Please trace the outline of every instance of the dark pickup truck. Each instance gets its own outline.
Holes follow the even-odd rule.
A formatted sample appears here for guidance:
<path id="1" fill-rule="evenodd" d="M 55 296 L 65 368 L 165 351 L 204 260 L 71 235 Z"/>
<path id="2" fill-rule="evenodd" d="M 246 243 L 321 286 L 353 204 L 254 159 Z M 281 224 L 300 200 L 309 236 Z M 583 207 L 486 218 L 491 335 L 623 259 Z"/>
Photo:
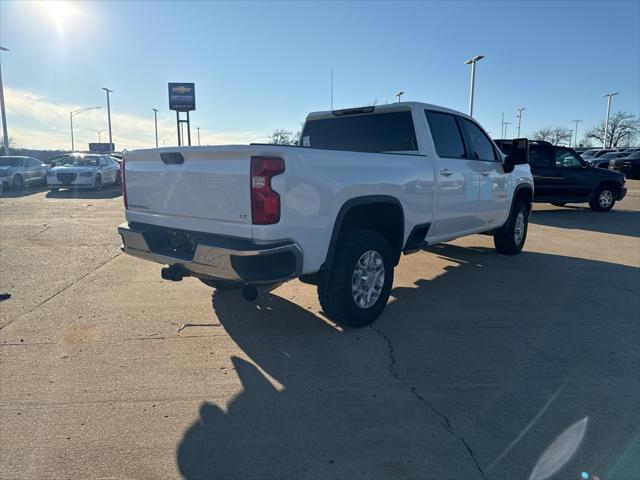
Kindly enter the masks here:
<path id="1" fill-rule="evenodd" d="M 540 141 L 529 141 L 528 159 L 534 179 L 534 202 L 549 203 L 559 206 L 563 206 L 568 203 L 581 203 L 588 202 L 593 211 L 606 212 L 612 209 L 616 201 L 621 199 L 626 195 L 625 178 L 623 174 L 610 170 L 590 166 L 571 148 L 555 146 L 548 142 Z M 495 140 L 497 144 L 505 154 L 509 154 L 514 140 Z"/>

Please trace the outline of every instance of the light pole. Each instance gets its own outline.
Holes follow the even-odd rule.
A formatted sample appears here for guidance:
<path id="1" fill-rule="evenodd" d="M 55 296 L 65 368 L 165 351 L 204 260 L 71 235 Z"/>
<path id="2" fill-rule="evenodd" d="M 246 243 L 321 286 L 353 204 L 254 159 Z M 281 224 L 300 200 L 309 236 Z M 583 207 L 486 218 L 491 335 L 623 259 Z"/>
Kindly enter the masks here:
<path id="1" fill-rule="evenodd" d="M 99 142 L 97 143 L 101 143 L 101 133 L 105 130 L 101 129 L 94 129 L 92 130 L 98 133 L 98 138 Z"/>
<path id="2" fill-rule="evenodd" d="M 606 142 L 608 133 L 609 115 L 610 117 L 611 97 L 619 94 L 618 92 L 612 93 L 611 92 L 606 94 L 605 93 L 604 97 L 608 97 L 608 102 L 606 118 L 604 136 L 603 146 L 602 149 L 606 149 Z M 613 139 L 611 137 L 611 144 Z"/>
<path id="3" fill-rule="evenodd" d="M 110 112 L 110 93 L 113 93 L 113 91 L 105 87 L 101 88 L 106 92 L 107 106 L 108 114 L 108 118 L 109 140 L 109 153 L 111 153 L 113 144 L 112 137 L 111 119 Z"/>
<path id="4" fill-rule="evenodd" d="M 200 147 L 200 127 L 196 127 L 197 131 L 197 136 L 198 144 Z"/>
<path id="5" fill-rule="evenodd" d="M 157 119 L 157 115 L 158 109 L 154 108 L 152 109 L 154 112 L 155 131 L 155 143 L 157 149 L 158 147 L 158 136 Z"/>
<path id="6" fill-rule="evenodd" d="M 469 116 L 473 116 L 473 107 L 474 95 L 475 77 L 475 73 L 476 63 L 485 57 L 481 55 L 478 55 L 465 62 L 465 64 L 471 64 L 471 83 L 470 87 L 469 108 Z"/>
<path id="7" fill-rule="evenodd" d="M 3 130 L 3 137 L 4 155 L 10 155 L 9 149 L 9 145 L 7 124 L 5 107 L 3 85 L 2 80 L 1 69 L 0 65 L 0 107 L 2 120 Z M 0 46 L 0 51 L 10 51 L 9 49 L 4 47 Z"/>
<path id="8" fill-rule="evenodd" d="M 512 122 L 504 122 L 504 136 L 505 140 L 507 137 L 507 129 L 508 125 L 512 124 L 510 123 Z"/>
<path id="9" fill-rule="evenodd" d="M 99 107 L 89 107 L 83 108 L 76 110 L 70 112 L 70 116 L 71 136 L 71 141 L 72 147 L 71 152 L 75 151 L 74 141 L 73 126 L 73 117 L 78 115 L 83 112 L 91 110 L 100 109 L 102 108 L 98 106 Z"/>
<path id="10" fill-rule="evenodd" d="M 526 110 L 525 109 L 525 107 L 520 107 L 522 108 L 517 109 L 518 114 L 517 116 L 518 120 L 517 129 L 517 138 L 520 138 L 521 126 L 522 111 Z"/>
<path id="11" fill-rule="evenodd" d="M 398 91 L 395 95 L 398 99 L 398 104 L 401 100 L 401 96 L 405 93 L 402 91 Z"/>
<path id="12" fill-rule="evenodd" d="M 575 130 L 574 143 L 574 147 L 577 147 L 578 129 L 578 124 L 583 120 L 573 120 L 571 121 L 575 123 Z"/>

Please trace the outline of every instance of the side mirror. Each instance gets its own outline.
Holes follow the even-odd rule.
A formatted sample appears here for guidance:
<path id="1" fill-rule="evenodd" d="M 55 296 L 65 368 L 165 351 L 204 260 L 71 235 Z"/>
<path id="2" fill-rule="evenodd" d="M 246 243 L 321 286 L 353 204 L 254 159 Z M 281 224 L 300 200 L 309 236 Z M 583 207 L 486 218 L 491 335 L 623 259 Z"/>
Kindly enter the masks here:
<path id="1" fill-rule="evenodd" d="M 516 165 L 527 164 L 529 154 L 528 145 L 528 141 L 525 137 L 521 139 L 516 139 L 508 141 L 505 141 L 502 148 L 507 154 L 503 164 L 505 173 L 509 173 L 513 171 Z"/>

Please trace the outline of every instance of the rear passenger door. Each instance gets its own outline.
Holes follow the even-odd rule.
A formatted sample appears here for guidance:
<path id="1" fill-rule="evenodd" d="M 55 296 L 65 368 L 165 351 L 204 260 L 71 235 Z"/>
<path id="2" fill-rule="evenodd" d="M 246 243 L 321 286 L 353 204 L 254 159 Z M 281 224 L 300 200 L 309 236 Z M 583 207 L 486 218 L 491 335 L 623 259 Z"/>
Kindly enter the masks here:
<path id="1" fill-rule="evenodd" d="M 433 228 L 433 236 L 442 238 L 453 237 L 483 225 L 477 215 L 479 190 L 477 162 L 471 158 L 464 141 L 462 131 L 462 126 L 457 116 L 448 113 L 431 110 L 425 110 L 426 115 L 434 146 L 436 169 L 436 180 L 437 190 L 435 224 Z"/>
<path id="2" fill-rule="evenodd" d="M 466 118 L 460 117 L 467 142 L 467 147 L 475 164 L 474 170 L 478 171 L 479 195 L 477 216 L 484 226 L 488 227 L 502 225 L 510 209 L 510 200 L 508 192 L 508 175 L 504 173 L 504 169 L 493 143 L 479 125 L 473 121 Z"/>
<path id="3" fill-rule="evenodd" d="M 556 167 L 553 147 L 549 145 L 539 144 L 531 144 L 529 150 L 529 163 L 534 179 L 534 198 L 538 201 L 543 201 L 553 198 L 562 185 L 563 178 L 560 171 Z"/>

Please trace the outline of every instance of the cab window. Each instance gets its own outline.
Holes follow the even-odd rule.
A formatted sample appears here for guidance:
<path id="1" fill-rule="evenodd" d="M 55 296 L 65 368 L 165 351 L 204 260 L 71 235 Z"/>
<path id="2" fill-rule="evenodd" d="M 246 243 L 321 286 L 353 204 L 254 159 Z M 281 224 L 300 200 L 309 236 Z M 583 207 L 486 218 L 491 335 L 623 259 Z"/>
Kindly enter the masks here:
<path id="1" fill-rule="evenodd" d="M 455 117 L 450 114 L 427 110 L 426 114 L 433 139 L 438 156 L 442 158 L 467 158 L 462 136 Z"/>
<path id="2" fill-rule="evenodd" d="M 556 167 L 565 168 L 582 168 L 582 162 L 578 159 L 577 155 L 570 150 L 563 148 L 557 148 L 555 156 L 555 163 Z"/>
<path id="3" fill-rule="evenodd" d="M 461 118 L 462 124 L 464 128 L 467 138 L 471 145 L 472 153 L 471 157 L 478 160 L 489 161 L 496 161 L 495 152 L 492 143 L 484 132 L 474 123 L 465 118 Z"/>
<path id="4" fill-rule="evenodd" d="M 542 168 L 547 167 L 547 168 L 552 166 L 553 157 L 552 148 L 544 145 L 536 145 L 534 144 L 529 146 L 529 164 L 533 167 L 540 167 Z"/>

